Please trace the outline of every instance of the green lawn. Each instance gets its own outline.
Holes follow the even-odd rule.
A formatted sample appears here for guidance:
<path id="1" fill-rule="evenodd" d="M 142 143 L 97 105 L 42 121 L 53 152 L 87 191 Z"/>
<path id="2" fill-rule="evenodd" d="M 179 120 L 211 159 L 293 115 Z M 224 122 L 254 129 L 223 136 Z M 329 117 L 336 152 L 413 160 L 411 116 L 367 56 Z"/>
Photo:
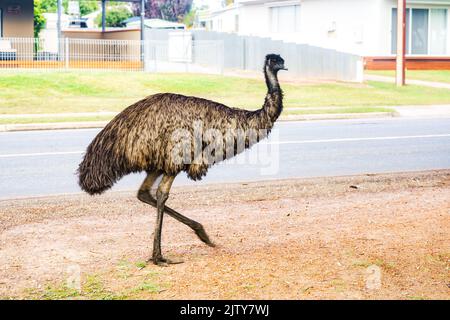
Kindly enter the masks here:
<path id="1" fill-rule="evenodd" d="M 263 103 L 266 92 L 264 80 L 208 75 L 184 74 L 155 74 L 123 72 L 83 72 L 7 73 L 0 74 L 0 114 L 84 112 L 109 111 L 117 112 L 145 96 L 159 92 L 174 92 L 208 98 L 231 106 L 252 109 L 259 108 Z M 392 84 L 370 81 L 364 84 L 335 83 L 301 84 L 283 83 L 282 87 L 285 93 L 285 114 L 374 112 L 387 111 L 379 106 L 402 105 L 439 104 L 450 103 L 450 90 L 413 86 L 398 88 Z M 313 109 L 324 106 L 342 107 L 342 109 Z M 1 121 L 11 123 L 24 123 L 19 119 Z M 50 122 L 54 119 L 36 119 L 40 122 Z M 64 121 L 73 121 L 77 119 L 70 118 Z"/>
<path id="2" fill-rule="evenodd" d="M 439 82 L 450 83 L 450 70 L 406 70 L 406 78 L 409 79 L 422 80 L 426 81 Z M 365 72 L 368 74 L 379 75 L 386 76 L 395 77 L 395 70 L 371 70 Z"/>

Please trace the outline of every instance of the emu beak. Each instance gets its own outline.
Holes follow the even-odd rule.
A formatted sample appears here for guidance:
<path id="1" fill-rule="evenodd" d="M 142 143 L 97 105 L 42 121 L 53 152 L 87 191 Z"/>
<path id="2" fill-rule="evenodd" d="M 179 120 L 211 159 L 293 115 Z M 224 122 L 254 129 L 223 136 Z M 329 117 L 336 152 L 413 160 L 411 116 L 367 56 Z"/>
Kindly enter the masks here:
<path id="1" fill-rule="evenodd" d="M 288 70 L 288 68 L 283 67 L 281 70 L 289 71 Z"/>

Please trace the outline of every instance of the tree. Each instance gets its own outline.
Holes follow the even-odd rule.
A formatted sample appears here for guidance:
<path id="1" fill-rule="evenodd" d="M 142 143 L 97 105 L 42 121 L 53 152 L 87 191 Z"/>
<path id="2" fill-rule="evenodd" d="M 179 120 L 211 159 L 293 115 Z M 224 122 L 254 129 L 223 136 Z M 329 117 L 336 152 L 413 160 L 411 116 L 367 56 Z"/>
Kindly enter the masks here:
<path id="1" fill-rule="evenodd" d="M 38 39 L 40 31 L 44 28 L 46 21 L 43 15 L 42 2 L 44 1 L 40 0 L 35 0 L 34 3 L 34 37 Z"/>
<path id="2" fill-rule="evenodd" d="M 192 5 L 193 0 L 145 0 L 145 16 L 148 18 L 157 18 L 172 21 L 183 21 L 184 17 L 190 12 Z M 134 15 L 139 16 L 140 14 L 140 4 L 133 4 L 133 11 Z"/>
<path id="3" fill-rule="evenodd" d="M 192 0 L 168 0 L 166 1 L 160 1 L 160 10 L 162 18 L 166 20 L 173 21 L 182 21 L 183 17 L 190 11 L 192 4 Z"/>
<path id="4" fill-rule="evenodd" d="M 81 16 L 83 16 L 93 12 L 99 9 L 99 7 L 97 1 L 83 1 L 81 2 L 80 3 L 80 12 Z"/>
<path id="5" fill-rule="evenodd" d="M 128 8 L 119 6 L 111 6 L 106 12 L 106 19 L 105 17 L 107 27 L 119 27 L 123 26 L 123 21 L 133 16 L 132 15 L 132 14 Z M 102 15 L 100 14 L 96 17 L 95 21 L 98 26 L 101 26 L 102 22 Z"/>
<path id="6" fill-rule="evenodd" d="M 57 0 L 34 0 L 34 37 L 39 37 L 40 31 L 44 28 L 46 21 L 42 13 L 53 13 L 57 12 Z M 97 1 L 86 1 L 80 0 L 80 13 L 82 16 L 90 13 L 98 9 L 98 5 Z M 62 3 L 65 13 L 67 13 L 68 7 L 68 0 L 63 0 Z"/>
<path id="7" fill-rule="evenodd" d="M 196 11 L 195 9 L 191 9 L 188 13 L 184 15 L 183 20 L 182 22 L 189 28 L 191 28 L 194 24 L 196 15 Z"/>
<path id="8" fill-rule="evenodd" d="M 97 1 L 81 0 L 79 0 L 80 6 L 80 12 L 81 16 L 83 16 L 90 13 L 95 11 L 98 10 L 99 6 Z M 57 0 L 39 0 L 41 9 L 42 9 L 42 12 L 49 12 L 53 13 L 57 12 Z M 63 10 L 64 8 L 64 13 L 68 13 L 68 1 L 70 0 L 63 0 L 62 2 Z M 35 2 L 35 8 L 36 6 L 36 0 Z"/>
<path id="9" fill-rule="evenodd" d="M 39 7 L 42 12 L 50 12 L 52 13 L 57 11 L 57 1 L 55 0 L 38 0 L 34 2 L 35 9 L 37 7 Z"/>

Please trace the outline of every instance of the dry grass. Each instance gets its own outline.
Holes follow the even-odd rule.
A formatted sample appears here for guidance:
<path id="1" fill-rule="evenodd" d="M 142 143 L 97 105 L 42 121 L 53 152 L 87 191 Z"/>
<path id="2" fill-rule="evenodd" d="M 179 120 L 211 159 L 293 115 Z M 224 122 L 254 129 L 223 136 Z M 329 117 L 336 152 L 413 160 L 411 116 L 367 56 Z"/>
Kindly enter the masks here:
<path id="1" fill-rule="evenodd" d="M 141 203 L 131 193 L 111 193 L 94 198 L 81 195 L 0 201 L 0 266 L 0 298 L 69 299 L 177 299 L 328 299 L 345 298 L 368 299 L 449 299 L 450 235 L 450 170 L 430 172 L 308 179 L 174 188 L 169 205 L 203 223 L 218 248 L 210 248 L 201 243 L 189 229 L 172 219 L 165 219 L 163 238 L 163 253 L 169 257 L 183 258 L 185 263 L 164 268 L 144 263 L 151 251 L 154 209 Z M 73 277 L 73 267 L 79 268 L 80 291 L 67 286 L 66 279 Z M 371 276 L 368 272 L 375 269 L 380 271 L 379 287 L 367 286 Z"/>

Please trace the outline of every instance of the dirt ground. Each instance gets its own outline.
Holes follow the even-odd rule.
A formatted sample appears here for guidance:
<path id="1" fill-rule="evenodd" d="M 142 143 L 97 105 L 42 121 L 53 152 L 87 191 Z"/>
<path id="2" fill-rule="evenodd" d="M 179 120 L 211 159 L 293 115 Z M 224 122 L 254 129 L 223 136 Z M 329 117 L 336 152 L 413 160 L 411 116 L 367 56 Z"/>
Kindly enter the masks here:
<path id="1" fill-rule="evenodd" d="M 174 188 L 167 204 L 202 223 L 217 247 L 212 249 L 200 242 L 190 229 L 169 217 L 165 218 L 163 233 L 163 252 L 167 257 L 185 260 L 182 264 L 160 267 L 145 263 L 151 252 L 155 210 L 137 200 L 133 193 L 110 192 L 98 197 L 76 195 L 0 201 L 0 298 L 90 299 L 341 299 L 450 299 L 450 170 L 328 178 L 300 179 L 263 182 Z"/>

